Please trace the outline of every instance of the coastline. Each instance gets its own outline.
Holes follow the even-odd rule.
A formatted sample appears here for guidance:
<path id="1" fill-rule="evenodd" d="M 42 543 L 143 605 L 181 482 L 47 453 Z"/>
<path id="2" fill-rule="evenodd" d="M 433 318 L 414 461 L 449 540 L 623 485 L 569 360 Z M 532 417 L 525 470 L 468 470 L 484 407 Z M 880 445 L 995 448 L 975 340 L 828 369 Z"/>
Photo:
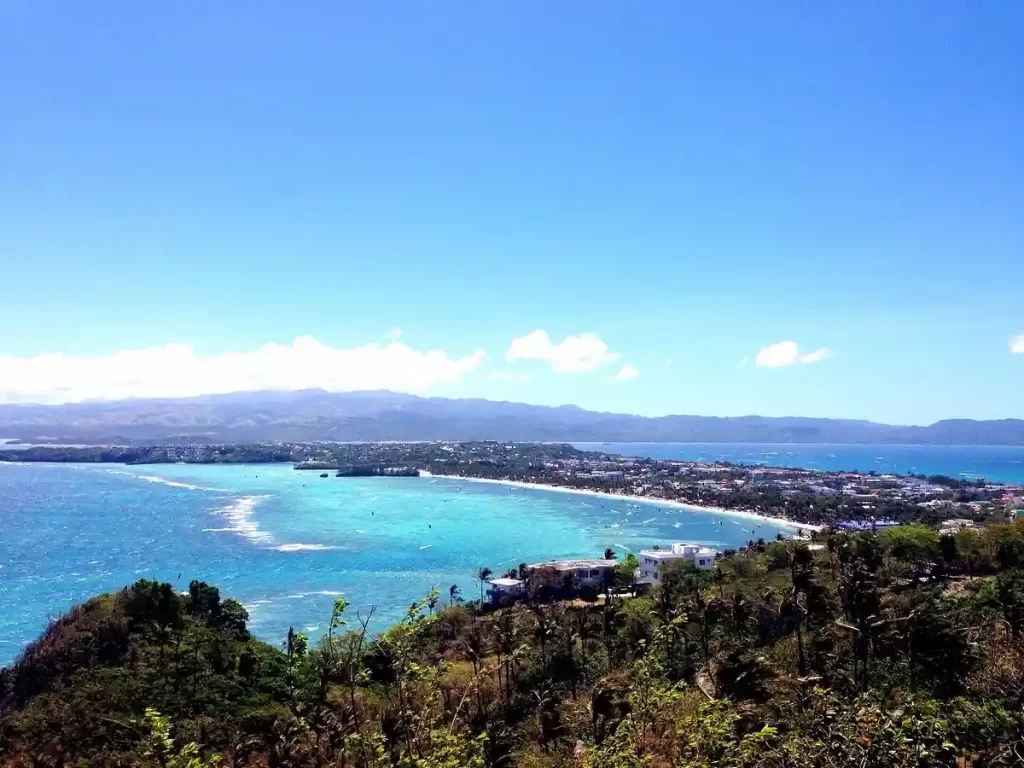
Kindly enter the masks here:
<path id="1" fill-rule="evenodd" d="M 814 532 L 823 530 L 825 526 L 800 522 L 771 516 L 752 511 L 742 510 L 734 510 L 699 505 L 671 500 L 627 494 L 620 494 L 576 488 L 559 485 L 499 479 L 470 477 L 454 475 L 440 475 L 421 470 L 420 477 L 494 484 L 533 490 L 550 491 L 642 503 L 658 506 L 665 506 L 723 515 L 743 517 L 801 531 Z"/>

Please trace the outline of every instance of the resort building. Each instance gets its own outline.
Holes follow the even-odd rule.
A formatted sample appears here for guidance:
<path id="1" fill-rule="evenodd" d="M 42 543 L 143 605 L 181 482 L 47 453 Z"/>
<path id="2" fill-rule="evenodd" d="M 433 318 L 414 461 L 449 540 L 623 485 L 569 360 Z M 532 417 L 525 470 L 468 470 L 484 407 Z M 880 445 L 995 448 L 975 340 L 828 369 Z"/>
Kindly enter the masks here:
<path id="1" fill-rule="evenodd" d="M 531 571 L 543 568 L 552 568 L 565 578 L 570 574 L 578 580 L 580 587 L 601 587 L 606 584 L 617 564 L 616 560 L 596 559 L 581 559 L 577 560 L 562 560 L 539 563 L 527 566 Z"/>
<path id="2" fill-rule="evenodd" d="M 940 522 L 940 534 L 954 534 L 964 529 L 974 528 L 974 522 L 969 519 L 951 519 Z"/>
<path id="3" fill-rule="evenodd" d="M 713 568 L 715 559 L 719 553 L 715 550 L 695 544 L 681 543 L 673 543 L 669 549 L 661 549 L 641 550 L 639 554 L 638 584 L 656 585 L 661 583 L 661 574 L 665 563 L 681 560 L 691 562 L 699 570 L 709 570 Z"/>
<path id="4" fill-rule="evenodd" d="M 490 586 L 488 593 L 491 600 L 496 603 L 508 599 L 514 600 L 522 597 L 525 593 L 525 585 L 523 581 L 517 578 L 500 577 L 492 579 L 487 582 Z"/>

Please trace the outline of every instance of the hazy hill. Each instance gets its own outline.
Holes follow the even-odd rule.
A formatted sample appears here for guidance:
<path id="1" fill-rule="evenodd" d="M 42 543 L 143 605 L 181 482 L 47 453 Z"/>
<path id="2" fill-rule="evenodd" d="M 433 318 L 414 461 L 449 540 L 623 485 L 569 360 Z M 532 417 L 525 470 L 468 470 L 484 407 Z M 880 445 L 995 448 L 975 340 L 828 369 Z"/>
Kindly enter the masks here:
<path id="1" fill-rule="evenodd" d="M 204 441 L 315 440 L 351 441 L 465 439 L 604 441 L 985 444 L 1024 445 L 1024 420 L 979 421 L 947 419 L 925 427 L 892 426 L 865 421 L 805 418 L 667 416 L 655 418 L 589 411 L 573 406 L 549 407 L 474 399 L 425 398 L 389 392 L 332 393 L 311 390 L 296 392 L 258 392 L 179 399 L 132 400 L 61 405 L 0 405 L 0 436 L 31 441 L 94 442 L 180 440 Z"/>

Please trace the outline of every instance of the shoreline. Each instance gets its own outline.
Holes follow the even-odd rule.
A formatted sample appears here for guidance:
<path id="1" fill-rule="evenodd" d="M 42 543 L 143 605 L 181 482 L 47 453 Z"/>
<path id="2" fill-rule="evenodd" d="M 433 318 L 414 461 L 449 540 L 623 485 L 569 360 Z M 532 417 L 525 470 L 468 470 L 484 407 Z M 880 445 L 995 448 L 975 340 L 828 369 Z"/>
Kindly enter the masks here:
<path id="1" fill-rule="evenodd" d="M 801 531 L 814 532 L 823 530 L 825 526 L 818 524 L 810 524 L 762 514 L 754 511 L 724 509 L 719 507 L 711 507 L 671 500 L 627 494 L 621 494 L 577 488 L 559 485 L 510 480 L 433 474 L 420 469 L 420 477 L 494 484 L 533 490 L 538 490 L 581 495 L 648 504 L 655 506 L 664 506 L 723 515 L 743 517 Z"/>

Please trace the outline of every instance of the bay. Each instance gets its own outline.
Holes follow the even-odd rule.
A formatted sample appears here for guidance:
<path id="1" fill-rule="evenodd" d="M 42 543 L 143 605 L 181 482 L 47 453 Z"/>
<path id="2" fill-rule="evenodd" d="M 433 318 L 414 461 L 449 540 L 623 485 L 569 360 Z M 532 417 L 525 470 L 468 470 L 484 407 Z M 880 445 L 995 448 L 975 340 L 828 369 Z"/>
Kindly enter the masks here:
<path id="1" fill-rule="evenodd" d="M 522 563 L 561 557 L 600 557 L 607 545 L 621 552 L 677 541 L 690 541 L 720 548 L 737 547 L 756 537 L 773 538 L 781 528 L 747 518 L 549 491 L 437 478 L 320 478 L 317 472 L 294 471 L 290 465 L 178 465 L 0 464 L 0 665 L 10 662 L 55 617 L 77 602 L 143 578 L 166 580 L 185 590 L 190 579 L 203 579 L 243 602 L 250 614 L 250 629 L 263 640 L 281 643 L 290 625 L 315 637 L 323 632 L 334 598 L 343 593 L 363 616 L 374 605 L 377 630 L 398 619 L 409 604 L 437 585 L 446 601 L 449 585 L 457 584 L 466 598 L 480 597 L 476 574 L 484 565 L 500 573 Z"/>

